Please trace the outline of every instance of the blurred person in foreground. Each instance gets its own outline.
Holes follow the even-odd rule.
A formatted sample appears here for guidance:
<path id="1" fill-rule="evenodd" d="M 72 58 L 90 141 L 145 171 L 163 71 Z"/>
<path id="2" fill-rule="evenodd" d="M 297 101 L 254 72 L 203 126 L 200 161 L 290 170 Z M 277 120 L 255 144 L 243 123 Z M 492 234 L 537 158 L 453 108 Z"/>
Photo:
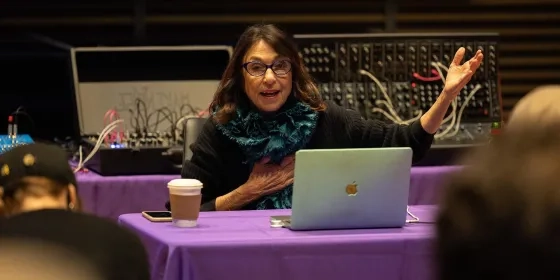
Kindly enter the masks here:
<path id="1" fill-rule="evenodd" d="M 521 125 L 506 131 L 492 142 L 464 160 L 465 166 L 463 171 L 455 175 L 445 189 L 437 220 L 437 261 L 439 280 L 459 280 L 486 279 L 499 280 L 534 279 L 545 280 L 560 279 L 560 194 L 559 176 L 560 168 L 560 122 L 549 121 L 546 125 Z"/>
<path id="2" fill-rule="evenodd" d="M 536 88 L 525 95 L 515 106 L 511 113 L 507 124 L 506 129 L 534 125 L 544 125 L 551 122 L 560 121 L 560 85 L 544 85 Z"/>
<path id="3" fill-rule="evenodd" d="M 69 164 L 65 151 L 56 146 L 36 143 L 16 147 L 0 155 L 0 187 L 1 207 L 5 216 L 0 222 L 0 238 L 5 239 L 16 238 L 21 241 L 26 240 L 51 244 L 79 254 L 86 258 L 105 280 L 133 280 L 150 279 L 146 253 L 137 236 L 118 225 L 114 222 L 80 212 L 76 178 Z M 38 254 L 42 248 L 37 247 Z"/>
<path id="4" fill-rule="evenodd" d="M 407 124 L 387 124 L 380 120 L 365 120 L 357 111 L 344 108 L 331 101 L 323 100 L 315 83 L 307 70 L 295 44 L 290 36 L 273 25 L 259 24 L 247 28 L 239 39 L 210 106 L 211 117 L 204 126 L 195 143 L 191 146 L 192 158 L 184 163 L 181 177 L 198 179 L 203 183 L 201 211 L 241 210 L 290 209 L 295 161 L 294 154 L 301 149 L 332 149 L 355 148 L 412 147 L 414 161 L 421 159 L 432 144 L 434 135 L 440 127 L 450 105 L 480 66 L 483 56 L 479 49 L 471 59 L 463 63 L 465 49 L 461 48 L 457 51 L 448 71 L 444 88 L 430 109 L 419 118 Z"/>
<path id="5" fill-rule="evenodd" d="M 14 238 L 0 239 L 0 280 L 100 280 L 104 280 L 83 256 L 69 251 L 55 245 L 30 240 Z"/>

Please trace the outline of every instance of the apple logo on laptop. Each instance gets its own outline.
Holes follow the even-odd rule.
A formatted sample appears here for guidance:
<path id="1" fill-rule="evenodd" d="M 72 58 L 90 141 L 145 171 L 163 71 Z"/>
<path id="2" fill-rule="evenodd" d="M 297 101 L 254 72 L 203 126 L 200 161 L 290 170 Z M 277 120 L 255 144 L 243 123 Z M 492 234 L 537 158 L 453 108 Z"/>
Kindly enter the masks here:
<path id="1" fill-rule="evenodd" d="M 348 195 L 349 196 L 356 196 L 358 192 L 358 185 L 355 181 L 346 186 L 346 192 Z"/>

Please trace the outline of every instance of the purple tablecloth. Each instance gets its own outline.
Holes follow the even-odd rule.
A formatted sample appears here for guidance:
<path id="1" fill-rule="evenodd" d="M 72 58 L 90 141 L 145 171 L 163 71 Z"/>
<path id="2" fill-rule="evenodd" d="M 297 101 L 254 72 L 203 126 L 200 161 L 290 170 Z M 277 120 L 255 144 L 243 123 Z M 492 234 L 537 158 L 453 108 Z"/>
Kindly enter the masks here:
<path id="1" fill-rule="evenodd" d="M 135 213 L 148 210 L 164 210 L 164 205 L 168 198 L 166 183 L 179 175 L 124 176 L 118 176 L 104 177 L 90 172 L 78 174 L 79 190 L 86 211 L 104 217 L 108 217 L 116 220 L 120 214 Z M 412 167 L 409 201 L 409 205 L 432 205 L 437 204 L 438 196 L 446 176 L 456 171 L 458 167 L 443 166 L 445 167 Z"/>
<path id="2" fill-rule="evenodd" d="M 139 214 L 128 214 L 120 216 L 119 221 L 122 225 L 135 231 L 140 237 L 148 250 L 153 280 L 160 279 L 168 280 L 255 279 L 279 280 L 342 279 L 425 280 L 432 279 L 432 255 L 433 225 L 435 206 L 412 206 L 410 211 L 426 223 L 408 224 L 404 228 L 384 229 L 315 231 L 295 232 L 287 229 L 270 227 L 269 217 L 275 215 L 290 215 L 290 210 L 215 212 L 201 213 L 198 227 L 189 229 L 177 228 L 168 223 L 151 223 Z"/>
<path id="3" fill-rule="evenodd" d="M 166 186 L 170 180 L 180 177 L 179 175 L 149 175 L 127 176 L 110 176 L 104 177 L 92 172 L 86 173 L 79 173 L 77 178 L 78 182 L 78 192 L 82 200 L 83 206 L 85 211 L 94 214 L 98 216 L 111 218 L 117 220 L 120 215 L 128 213 L 137 213 L 142 211 L 157 210 L 165 210 L 165 203 L 169 198 Z"/>

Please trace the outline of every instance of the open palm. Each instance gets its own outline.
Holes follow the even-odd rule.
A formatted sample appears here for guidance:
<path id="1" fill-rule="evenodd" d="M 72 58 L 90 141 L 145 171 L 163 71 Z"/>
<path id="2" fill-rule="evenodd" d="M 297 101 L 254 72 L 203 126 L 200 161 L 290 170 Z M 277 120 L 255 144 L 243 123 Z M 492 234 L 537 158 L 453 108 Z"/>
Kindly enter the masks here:
<path id="1" fill-rule="evenodd" d="M 483 57 L 481 50 L 478 50 L 474 56 L 469 60 L 465 63 L 461 64 L 465 54 L 465 48 L 461 47 L 456 53 L 447 73 L 445 86 L 443 92 L 450 95 L 449 97 L 455 98 L 459 94 L 461 90 L 470 80 L 472 76 L 476 71 L 480 65 L 482 61 Z"/>

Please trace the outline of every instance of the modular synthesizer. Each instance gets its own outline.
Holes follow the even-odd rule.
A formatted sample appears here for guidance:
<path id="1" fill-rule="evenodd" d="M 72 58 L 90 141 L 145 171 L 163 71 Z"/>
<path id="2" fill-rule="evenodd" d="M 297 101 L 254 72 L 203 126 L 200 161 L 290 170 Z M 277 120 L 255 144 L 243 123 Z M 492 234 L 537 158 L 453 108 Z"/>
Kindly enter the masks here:
<path id="1" fill-rule="evenodd" d="M 366 119 L 381 119 L 388 122 L 408 124 L 416 120 L 431 107 L 444 87 L 446 72 L 457 50 L 463 46 L 466 50 L 464 61 L 469 60 L 480 48 L 485 56 L 480 67 L 449 109 L 441 129 L 436 134 L 433 146 L 428 155 L 416 165 L 432 165 L 453 164 L 454 160 L 467 148 L 486 143 L 501 129 L 502 117 L 500 89 L 498 74 L 498 34 L 475 34 L 329 34 L 295 35 L 295 39 L 306 67 L 315 80 L 324 99 L 333 101 L 344 107 L 358 111 Z"/>
<path id="2" fill-rule="evenodd" d="M 182 137 L 178 139 L 174 138 L 170 132 L 136 133 L 124 132 L 124 136 L 122 140 L 107 142 L 103 141 L 93 156 L 85 165 L 88 168 L 103 176 L 130 175 L 165 174 L 179 174 L 180 172 L 183 159 L 183 148 Z M 100 135 L 84 135 L 82 140 L 83 152 L 84 155 L 91 154 L 95 146 L 99 139 Z"/>

